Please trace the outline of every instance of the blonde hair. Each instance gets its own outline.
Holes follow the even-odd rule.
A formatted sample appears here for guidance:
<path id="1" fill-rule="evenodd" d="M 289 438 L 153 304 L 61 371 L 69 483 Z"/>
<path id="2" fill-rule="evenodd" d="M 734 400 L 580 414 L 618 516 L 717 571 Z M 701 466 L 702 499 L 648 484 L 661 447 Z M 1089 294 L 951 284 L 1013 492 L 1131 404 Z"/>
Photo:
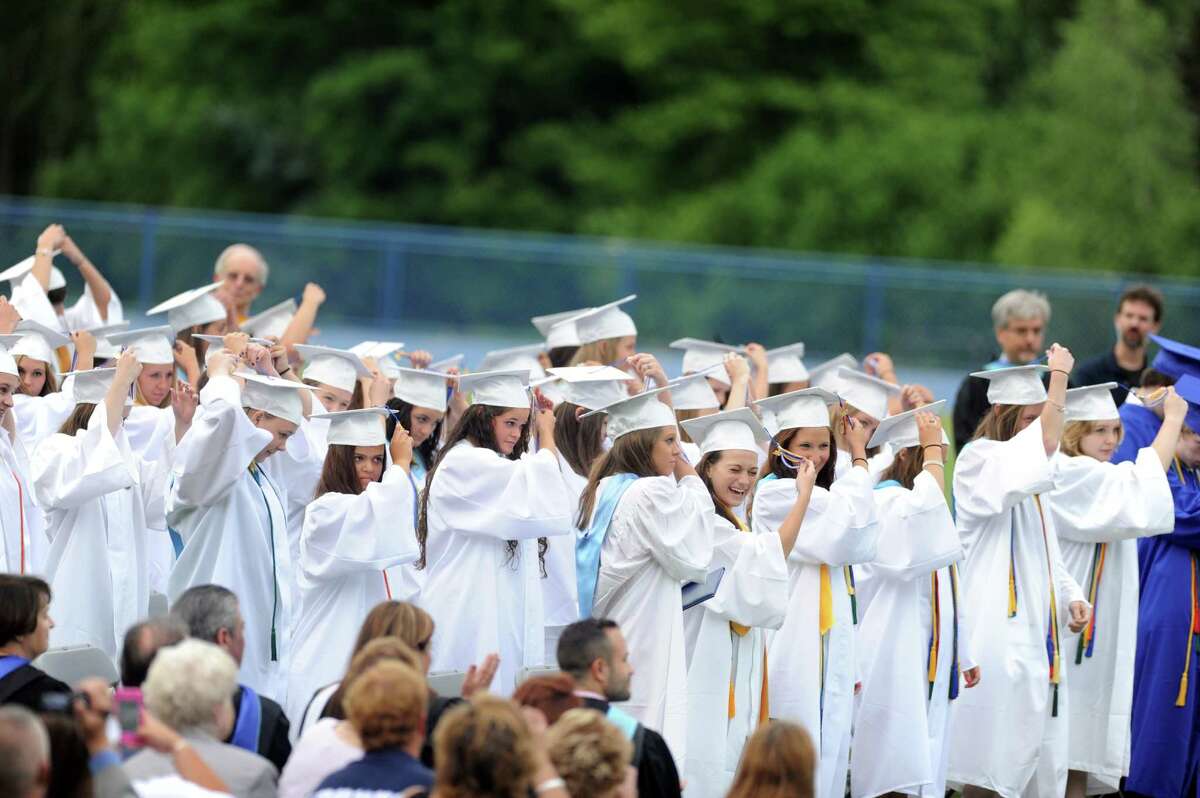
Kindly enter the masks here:
<path id="1" fill-rule="evenodd" d="M 678 431 L 681 442 L 694 443 L 694 441 L 682 423 L 684 421 L 691 420 L 702 417 L 706 412 L 701 409 L 688 409 L 684 410 L 675 410 L 675 414 L 678 425 Z"/>
<path id="2" fill-rule="evenodd" d="M 386 660 L 374 664 L 353 681 L 347 692 L 345 703 L 347 718 L 358 733 L 366 752 L 383 748 L 407 745 L 423 731 L 429 693 L 424 676 L 417 669 L 396 660 Z"/>
<path id="3" fill-rule="evenodd" d="M 596 798 L 611 798 L 623 783 L 632 755 L 632 747 L 627 737 L 600 713 L 589 709 L 572 709 L 564 713 L 547 731 L 546 740 L 549 757 L 573 796 L 592 796 Z"/>
<path id="4" fill-rule="evenodd" d="M 195 639 L 187 639 L 175 645 L 161 649 L 154 658 L 142 688 L 145 705 L 150 712 L 167 725 L 181 732 L 196 728 L 215 733 L 216 729 L 215 710 L 224 702 L 230 702 L 237 687 L 238 666 L 229 654 L 215 644 Z"/>
<path id="5" fill-rule="evenodd" d="M 617 359 L 618 344 L 621 338 L 616 337 L 588 343 L 582 345 L 571 358 L 570 365 L 575 366 L 588 362 L 596 362 L 602 365 L 612 365 Z"/>
<path id="6" fill-rule="evenodd" d="M 1008 441 L 1017 435 L 1020 419 L 1026 407 L 1025 405 L 992 405 L 981 420 L 976 430 L 972 440 L 983 438 L 1000 442 Z"/>
<path id="7" fill-rule="evenodd" d="M 1083 455 L 1080 446 L 1082 439 L 1092 432 L 1100 421 L 1072 421 L 1065 424 L 1060 441 L 1060 449 L 1063 454 L 1070 456 L 1078 456 Z M 1118 445 L 1124 437 L 1123 423 L 1118 420 L 1118 428 L 1119 432 Z"/>
<path id="8" fill-rule="evenodd" d="M 811 737 L 801 726 L 783 721 L 773 721 L 759 727 L 746 743 L 732 786 L 726 798 L 812 798 L 814 791 L 815 753 Z"/>
<path id="9" fill-rule="evenodd" d="M 535 772 L 534 743 L 526 722 L 515 703 L 485 693 L 481 693 L 447 711 L 437 725 L 434 735 L 434 760 L 436 764 L 435 793 L 441 798 L 526 798 Z"/>

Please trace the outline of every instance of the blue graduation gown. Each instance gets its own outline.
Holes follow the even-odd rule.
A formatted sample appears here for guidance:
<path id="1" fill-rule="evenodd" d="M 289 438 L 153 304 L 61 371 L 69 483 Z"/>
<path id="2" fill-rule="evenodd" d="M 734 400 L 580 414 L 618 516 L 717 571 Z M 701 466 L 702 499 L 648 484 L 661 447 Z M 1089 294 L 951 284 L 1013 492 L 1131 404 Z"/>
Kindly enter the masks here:
<path id="1" fill-rule="evenodd" d="M 1175 530 L 1170 534 L 1139 539 L 1140 589 L 1139 618 L 1132 715 L 1132 744 L 1130 773 L 1125 786 L 1127 791 L 1154 796 L 1200 795 L 1196 787 L 1200 764 L 1200 654 L 1196 651 L 1200 635 L 1191 635 L 1193 567 L 1200 578 L 1200 542 L 1200 484 L 1194 471 L 1174 467 L 1167 473 L 1175 504 Z M 1138 449 L 1151 443 L 1162 422 L 1145 407 L 1125 405 L 1120 410 L 1126 436 L 1113 461 L 1133 460 Z M 1185 706 L 1176 706 L 1186 663 L 1188 671 Z"/>

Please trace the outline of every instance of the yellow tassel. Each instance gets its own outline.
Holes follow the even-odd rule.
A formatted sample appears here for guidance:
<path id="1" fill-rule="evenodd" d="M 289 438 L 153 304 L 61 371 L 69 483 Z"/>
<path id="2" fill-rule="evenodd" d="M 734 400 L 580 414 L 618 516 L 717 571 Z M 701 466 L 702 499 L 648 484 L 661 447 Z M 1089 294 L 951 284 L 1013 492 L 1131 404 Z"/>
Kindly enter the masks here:
<path id="1" fill-rule="evenodd" d="M 819 576 L 819 633 L 823 636 L 831 629 L 834 623 L 834 616 L 832 600 L 830 573 L 828 565 L 820 565 Z"/>
<path id="2" fill-rule="evenodd" d="M 728 710 L 728 718 L 733 719 L 736 714 L 736 705 L 734 680 L 731 679 L 729 687 Z"/>
<path id="3" fill-rule="evenodd" d="M 1188 686 L 1188 674 L 1185 672 L 1181 677 L 1179 693 L 1175 705 L 1178 707 L 1185 707 L 1187 698 Z"/>

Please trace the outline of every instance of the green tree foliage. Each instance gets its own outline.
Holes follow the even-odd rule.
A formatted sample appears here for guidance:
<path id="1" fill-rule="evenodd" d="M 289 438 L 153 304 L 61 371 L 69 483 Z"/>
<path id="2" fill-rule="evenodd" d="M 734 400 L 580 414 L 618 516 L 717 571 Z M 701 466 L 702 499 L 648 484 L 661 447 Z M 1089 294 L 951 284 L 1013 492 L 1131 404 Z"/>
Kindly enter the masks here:
<path id="1" fill-rule="evenodd" d="M 376 0 L 113 0 L 102 15 L 80 0 L 53 4 L 21 0 L 26 25 L 0 35 L 7 63 L 28 66 L 33 41 L 53 40 L 66 55 L 40 81 L 9 80 L 21 101 L 0 110 L 0 189 L 71 197 L 776 247 L 862 254 L 1193 273 L 1200 231 L 1196 160 L 1197 22 L 1193 4 L 1178 0 L 978 0 L 966 4 L 932 0 L 704 0 L 668 4 L 649 0 L 451 0 L 401 4 Z M 81 63 L 69 36 L 73 29 L 86 53 Z"/>

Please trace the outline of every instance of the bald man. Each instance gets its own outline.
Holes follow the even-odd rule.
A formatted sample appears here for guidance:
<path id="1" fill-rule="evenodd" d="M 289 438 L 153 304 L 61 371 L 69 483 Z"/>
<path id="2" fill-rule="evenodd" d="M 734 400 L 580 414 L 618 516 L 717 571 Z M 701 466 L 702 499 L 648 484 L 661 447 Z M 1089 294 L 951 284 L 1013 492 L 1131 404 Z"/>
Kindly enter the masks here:
<path id="1" fill-rule="evenodd" d="M 250 310 L 252 304 L 262 291 L 268 279 L 269 267 L 259 251 L 243 242 L 229 245 L 217 258 L 214 268 L 214 282 L 224 282 L 223 294 L 232 302 L 236 324 L 240 325 L 251 315 Z"/>

